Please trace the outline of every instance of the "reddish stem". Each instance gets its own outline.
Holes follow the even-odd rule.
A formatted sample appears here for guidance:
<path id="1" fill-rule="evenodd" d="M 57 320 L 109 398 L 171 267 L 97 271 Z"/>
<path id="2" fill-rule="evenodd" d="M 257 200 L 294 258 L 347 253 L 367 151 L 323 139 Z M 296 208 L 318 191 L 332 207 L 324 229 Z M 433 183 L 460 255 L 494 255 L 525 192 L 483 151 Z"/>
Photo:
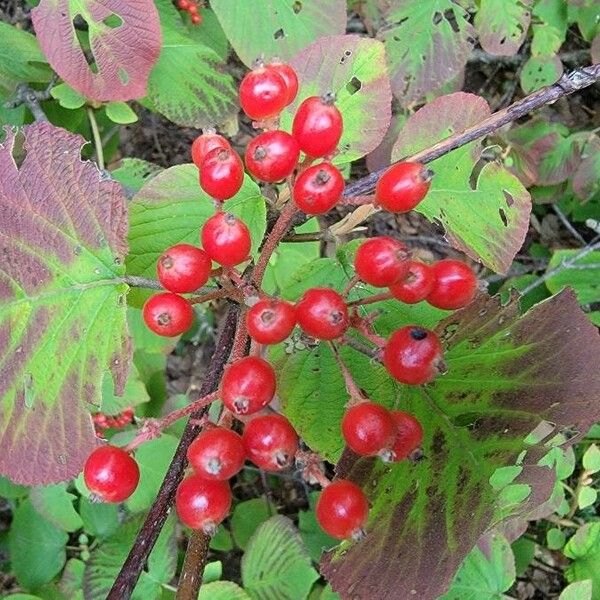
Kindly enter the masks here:
<path id="1" fill-rule="evenodd" d="M 348 282 L 345 287 L 341 295 L 346 299 L 350 292 L 360 281 L 360 280 L 357 275 L 354 275 Z M 350 303 L 347 305 L 349 306 L 352 304 Z"/>
<path id="2" fill-rule="evenodd" d="M 363 402 L 367 399 L 360 388 L 355 381 L 350 371 L 342 359 L 336 346 L 331 341 L 329 345 L 332 351 L 334 357 L 337 363 L 343 378 L 345 386 L 350 398 L 346 405 L 348 407 Z"/>
<path id="3" fill-rule="evenodd" d="M 349 307 L 359 306 L 363 306 L 371 304 L 382 301 L 393 299 L 393 295 L 389 292 L 382 292 L 382 293 L 359 299 L 351 301 L 346 305 Z"/>
<path id="4" fill-rule="evenodd" d="M 367 319 L 355 314 L 350 317 L 350 325 L 354 328 L 364 337 L 380 348 L 384 348 L 388 341 L 383 337 L 376 334 L 372 327 L 372 323 Z"/>
<path id="5" fill-rule="evenodd" d="M 218 299 L 229 297 L 239 301 L 242 297 L 238 294 L 234 294 L 234 290 L 230 290 L 223 288 L 221 288 L 216 290 L 197 296 L 192 297 L 187 300 L 192 304 L 198 304 Z"/>

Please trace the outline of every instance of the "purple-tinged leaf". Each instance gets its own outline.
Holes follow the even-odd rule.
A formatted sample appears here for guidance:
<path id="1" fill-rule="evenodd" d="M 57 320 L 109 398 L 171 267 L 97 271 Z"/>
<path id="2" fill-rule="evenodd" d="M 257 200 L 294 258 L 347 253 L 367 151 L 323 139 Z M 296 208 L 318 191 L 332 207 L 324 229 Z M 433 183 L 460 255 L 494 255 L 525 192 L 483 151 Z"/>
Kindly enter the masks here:
<path id="1" fill-rule="evenodd" d="M 128 100 L 145 96 L 149 74 L 159 55 L 161 44 L 161 35 L 157 10 L 152 0 L 87 0 L 83 2 L 76 0 L 42 0 L 32 13 L 32 19 L 40 45 L 50 64 L 59 75 L 77 91 L 88 98 L 99 101 Z M 86 23 L 87 31 L 77 22 L 81 20 Z"/>
<path id="2" fill-rule="evenodd" d="M 0 473 L 19 483 L 38 485 L 66 480 L 80 472 L 84 460 L 97 443 L 89 412 L 91 406 L 100 404 L 103 374 L 110 369 L 118 393 L 122 393 L 129 367 L 129 344 L 126 330 L 125 295 L 127 287 L 121 280 L 126 252 L 127 208 L 119 184 L 106 179 L 93 164 L 79 159 L 84 139 L 46 123 L 38 123 L 18 131 L 7 129 L 6 138 L 0 146 L 0 250 L 2 257 L 0 268 L 0 359 L 3 375 L 0 381 Z"/>
<path id="3" fill-rule="evenodd" d="M 501 56 L 511 56 L 517 53 L 527 34 L 531 17 L 531 8 L 534 0 L 482 0 L 479 9 L 476 14 L 475 23 L 481 46 L 488 53 Z"/>

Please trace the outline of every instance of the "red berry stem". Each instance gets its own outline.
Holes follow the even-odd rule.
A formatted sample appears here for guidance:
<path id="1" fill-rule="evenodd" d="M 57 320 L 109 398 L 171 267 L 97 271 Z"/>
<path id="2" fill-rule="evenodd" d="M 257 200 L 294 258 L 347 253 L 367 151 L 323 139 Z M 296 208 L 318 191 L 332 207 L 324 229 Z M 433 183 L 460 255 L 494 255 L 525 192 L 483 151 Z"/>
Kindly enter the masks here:
<path id="1" fill-rule="evenodd" d="M 355 275 L 348 281 L 342 293 L 342 296 L 346 299 L 350 292 L 360 281 L 359 277 Z M 348 306 L 352 305 L 348 302 Z"/>
<path id="2" fill-rule="evenodd" d="M 375 204 L 375 195 L 359 195 L 357 196 L 344 196 L 341 201 L 341 204 L 348 206 L 360 206 L 368 204 Z"/>
<path id="3" fill-rule="evenodd" d="M 301 475 L 309 484 L 313 485 L 318 484 L 321 488 L 325 489 L 331 482 L 324 473 L 323 468 L 323 462 L 318 454 L 308 451 L 298 450 L 296 453 L 296 461 L 297 465 L 302 467 Z"/>
<path id="4" fill-rule="evenodd" d="M 350 371 L 343 361 L 335 344 L 329 341 L 329 345 L 342 375 L 346 389 L 350 397 L 345 407 L 349 407 L 367 400 L 364 394 L 360 388 L 356 383 Z"/>
<path id="5" fill-rule="evenodd" d="M 380 336 L 374 332 L 371 322 L 367 319 L 355 314 L 350 318 L 350 326 L 357 330 L 360 334 L 379 348 L 384 348 L 387 342 L 386 338 Z"/>
<path id="6" fill-rule="evenodd" d="M 188 298 L 188 302 L 191 304 L 199 304 L 223 298 L 230 298 L 241 302 L 243 299 L 241 295 L 238 290 L 232 289 L 220 288 L 210 292 L 196 296 Z"/>
<path id="7" fill-rule="evenodd" d="M 389 292 L 383 292 L 379 294 L 376 294 L 363 298 L 355 300 L 348 302 L 348 307 L 363 306 L 379 302 L 388 300 L 393 299 L 393 295 Z"/>

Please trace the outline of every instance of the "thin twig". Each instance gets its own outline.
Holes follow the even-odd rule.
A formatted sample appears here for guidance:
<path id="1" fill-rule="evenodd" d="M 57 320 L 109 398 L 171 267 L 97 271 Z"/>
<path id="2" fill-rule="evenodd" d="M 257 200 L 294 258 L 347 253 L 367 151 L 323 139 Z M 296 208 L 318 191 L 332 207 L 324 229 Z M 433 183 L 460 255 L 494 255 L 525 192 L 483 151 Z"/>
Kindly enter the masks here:
<path id="1" fill-rule="evenodd" d="M 41 99 L 38 93 L 26 84 L 19 84 L 16 90 L 16 94 L 14 99 L 5 103 L 5 108 L 15 108 L 24 104 L 31 112 L 36 122 L 49 121 L 40 104 Z"/>
<path id="2" fill-rule="evenodd" d="M 571 234 L 577 240 L 583 245 L 587 244 L 585 240 L 581 235 L 574 227 L 559 207 L 559 206 L 553 203 L 552 208 L 553 210 L 565 227 Z"/>
<path id="3" fill-rule="evenodd" d="M 555 275 L 564 270 L 570 268 L 578 261 L 595 250 L 600 249 L 600 243 L 599 238 L 595 238 L 586 246 L 580 251 L 568 259 L 563 260 L 558 266 L 542 275 L 521 291 L 521 295 L 524 296 Z"/>
<path id="4" fill-rule="evenodd" d="M 99 167 L 103 172 L 105 169 L 104 156 L 102 142 L 98 127 L 98 125 L 95 117 L 95 113 L 93 108 L 88 106 L 86 110 L 88 117 L 93 137 L 96 157 L 96 161 Z"/>
<path id="5" fill-rule="evenodd" d="M 158 280 L 151 279 L 138 276 L 127 275 L 122 278 L 123 282 L 132 287 L 144 288 L 158 290 L 164 290 L 164 289 Z M 203 287 L 193 292 L 196 294 L 208 294 L 214 292 L 216 288 L 212 287 Z"/>

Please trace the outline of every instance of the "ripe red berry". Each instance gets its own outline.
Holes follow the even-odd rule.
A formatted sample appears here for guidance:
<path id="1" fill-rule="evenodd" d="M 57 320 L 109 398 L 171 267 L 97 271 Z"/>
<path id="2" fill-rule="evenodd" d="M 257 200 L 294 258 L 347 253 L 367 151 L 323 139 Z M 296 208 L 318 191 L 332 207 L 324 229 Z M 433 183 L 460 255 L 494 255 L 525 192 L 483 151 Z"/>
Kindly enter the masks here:
<path id="1" fill-rule="evenodd" d="M 231 147 L 228 141 L 221 135 L 211 132 L 207 132 L 197 137 L 192 144 L 191 151 L 193 163 L 200 169 L 207 155 L 213 150 L 218 149 L 231 150 Z"/>
<path id="2" fill-rule="evenodd" d="M 407 247 L 402 243 L 390 237 L 384 236 L 366 240 L 359 247 L 356 253 L 354 264 L 357 273 L 361 280 L 376 287 L 387 287 L 399 281 L 408 274 L 410 253 Z"/>
<path id="3" fill-rule="evenodd" d="M 385 367 L 392 376 L 402 383 L 417 385 L 423 384 L 433 380 L 438 373 L 442 362 L 442 348 L 438 336 L 432 331 L 413 325 L 403 327 L 392 334 L 385 347 L 383 358 Z"/>
<path id="4" fill-rule="evenodd" d="M 389 211 L 401 213 L 410 211 L 422 201 L 429 189 L 432 172 L 419 163 L 401 162 L 390 167 L 378 181 L 375 194 L 376 202 L 383 208 Z"/>
<path id="5" fill-rule="evenodd" d="M 240 189 L 243 183 L 244 173 L 244 169 L 243 164 L 238 154 L 232 149 L 215 148 L 206 155 L 199 170 L 199 179 L 200 185 L 204 192 L 215 199 L 223 201 L 232 198 Z"/>
<path id="6" fill-rule="evenodd" d="M 477 279 L 471 267 L 465 263 L 461 261 L 450 259 L 445 259 L 433 264 L 432 268 L 434 279 L 434 285 L 427 297 L 427 302 L 433 306 L 443 309 L 454 310 L 465 306 L 470 303 L 473 299 L 477 290 Z"/>
<path id="7" fill-rule="evenodd" d="M 214 534 L 217 527 L 228 514 L 231 506 L 232 496 L 229 484 L 224 481 L 204 479 L 198 475 L 193 475 L 186 478 L 179 484 L 176 494 L 176 508 L 178 516 L 183 524 L 193 529 L 201 530 L 208 534 Z"/>
<path id="8" fill-rule="evenodd" d="M 137 463 L 125 450 L 111 445 L 105 445 L 97 448 L 90 454 L 85 463 L 83 472 L 86 485 L 93 494 L 105 502 L 117 503 L 122 502 L 132 495 L 138 484 L 140 475 Z"/>
<path id="9" fill-rule="evenodd" d="M 210 258 L 216 262 L 226 267 L 232 267 L 248 259 L 251 248 L 251 240 L 250 233 L 244 222 L 230 213 L 218 212 L 207 220 L 202 228 L 201 237 L 202 246 Z"/>
<path id="10" fill-rule="evenodd" d="M 425 299 L 430 293 L 434 287 L 435 279 L 433 272 L 430 266 L 421 262 L 414 261 L 410 261 L 408 274 L 400 281 L 390 286 L 390 291 L 395 298 L 407 304 L 412 304 L 417 303 Z"/>
<path id="11" fill-rule="evenodd" d="M 288 89 L 286 82 L 277 70 L 267 66 L 254 69 L 245 75 L 240 84 L 239 93 L 240 105 L 247 116 L 256 121 L 265 120 L 277 116 L 286 105 L 288 97 Z"/>
<path id="12" fill-rule="evenodd" d="M 294 118 L 292 128 L 292 134 L 297 140 L 301 150 L 309 156 L 314 158 L 328 156 L 334 152 L 342 135 L 343 127 L 342 115 L 335 105 L 333 96 L 320 97 L 314 96 L 304 100 L 299 107 Z"/>
<path id="13" fill-rule="evenodd" d="M 343 297 L 334 290 L 327 288 L 313 288 L 306 291 L 296 306 L 296 315 L 298 323 L 304 332 L 315 338 L 323 340 L 331 340 L 341 337 L 347 330 L 349 323 L 347 307 Z"/>
<path id="14" fill-rule="evenodd" d="M 341 479 L 333 482 L 323 489 L 316 506 L 316 517 L 322 529 L 331 536 L 338 539 L 359 538 L 363 535 L 363 528 L 367 519 L 369 509 L 367 500 L 361 488 L 350 481 Z"/>
<path id="15" fill-rule="evenodd" d="M 166 250 L 159 258 L 157 262 L 157 272 L 159 281 L 164 288 L 174 293 L 189 293 L 195 291 L 207 282 L 211 268 L 211 261 L 208 255 L 201 249 L 188 244 L 178 244 Z"/>
<path id="16" fill-rule="evenodd" d="M 169 292 L 157 294 L 149 298 L 145 303 L 143 307 L 143 317 L 144 321 L 150 330 L 159 335 L 169 337 L 173 337 L 182 334 L 190 328 L 194 320 L 194 312 L 192 307 L 186 299 L 176 294 Z"/>
<path id="17" fill-rule="evenodd" d="M 241 436 L 232 430 L 221 427 L 215 427 L 203 431 L 190 445 L 187 452 L 188 461 L 197 474 L 206 479 L 212 479 L 225 481 L 237 474 L 242 467 L 245 460 L 245 453 Z"/>
<path id="18" fill-rule="evenodd" d="M 191 14 L 191 21 L 193 25 L 197 25 L 201 23 L 202 21 L 202 16 L 198 13 L 194 14 Z"/>
<path id="19" fill-rule="evenodd" d="M 417 419 L 411 414 L 401 411 L 391 411 L 391 416 L 395 426 L 396 432 L 396 438 L 392 449 L 395 461 L 400 461 L 407 458 L 422 445 L 423 437 L 423 428 Z"/>
<path id="20" fill-rule="evenodd" d="M 388 410 L 382 406 L 371 402 L 362 402 L 353 406 L 346 411 L 341 424 L 343 437 L 347 445 L 356 453 L 362 456 L 384 455 L 388 453 L 394 441 L 396 432 L 392 418 Z"/>
<path id="21" fill-rule="evenodd" d="M 298 448 L 298 437 L 292 425 L 284 416 L 276 414 L 257 416 L 245 425 L 242 438 L 245 450 L 250 460 L 258 467 L 268 471 L 278 471 L 290 466 Z"/>
<path id="22" fill-rule="evenodd" d="M 294 306 L 287 302 L 273 298 L 266 298 L 259 301 L 250 308 L 246 318 L 248 333 L 252 339 L 261 344 L 276 344 L 281 342 L 287 338 L 291 333 L 296 323 L 296 315 Z"/>
<path id="23" fill-rule="evenodd" d="M 185 11 L 189 10 L 190 4 L 191 4 L 189 0 L 178 0 L 178 8 L 181 10 Z"/>
<path id="24" fill-rule="evenodd" d="M 245 156 L 245 161 L 247 169 L 253 176 L 262 181 L 273 183 L 281 180 L 292 174 L 298 162 L 300 151 L 296 140 L 286 132 L 278 130 L 262 132 L 247 145 Z"/>
<path id="25" fill-rule="evenodd" d="M 274 371 L 270 364 L 261 358 L 248 356 L 238 360 L 230 365 L 224 372 L 221 385 L 221 399 L 226 407 L 235 414 L 252 414 L 264 408 L 273 398 L 276 386 L 276 379 Z"/>
<path id="26" fill-rule="evenodd" d="M 339 170 L 330 163 L 324 162 L 308 168 L 297 177 L 293 189 L 293 198 L 298 208 L 308 214 L 325 214 L 334 207 L 340 199 L 343 193 L 345 185 L 343 176 Z"/>
<path id="27" fill-rule="evenodd" d="M 293 67 L 289 64 L 276 61 L 269 63 L 268 67 L 274 70 L 282 77 L 285 82 L 287 91 L 286 105 L 289 105 L 296 97 L 298 90 L 299 84 L 297 75 Z"/>
<path id="28" fill-rule="evenodd" d="M 192 0 L 188 9 L 188 14 L 189 12 L 190 16 L 197 15 L 198 13 L 198 8 L 197 4 L 195 4 L 193 0 Z"/>

